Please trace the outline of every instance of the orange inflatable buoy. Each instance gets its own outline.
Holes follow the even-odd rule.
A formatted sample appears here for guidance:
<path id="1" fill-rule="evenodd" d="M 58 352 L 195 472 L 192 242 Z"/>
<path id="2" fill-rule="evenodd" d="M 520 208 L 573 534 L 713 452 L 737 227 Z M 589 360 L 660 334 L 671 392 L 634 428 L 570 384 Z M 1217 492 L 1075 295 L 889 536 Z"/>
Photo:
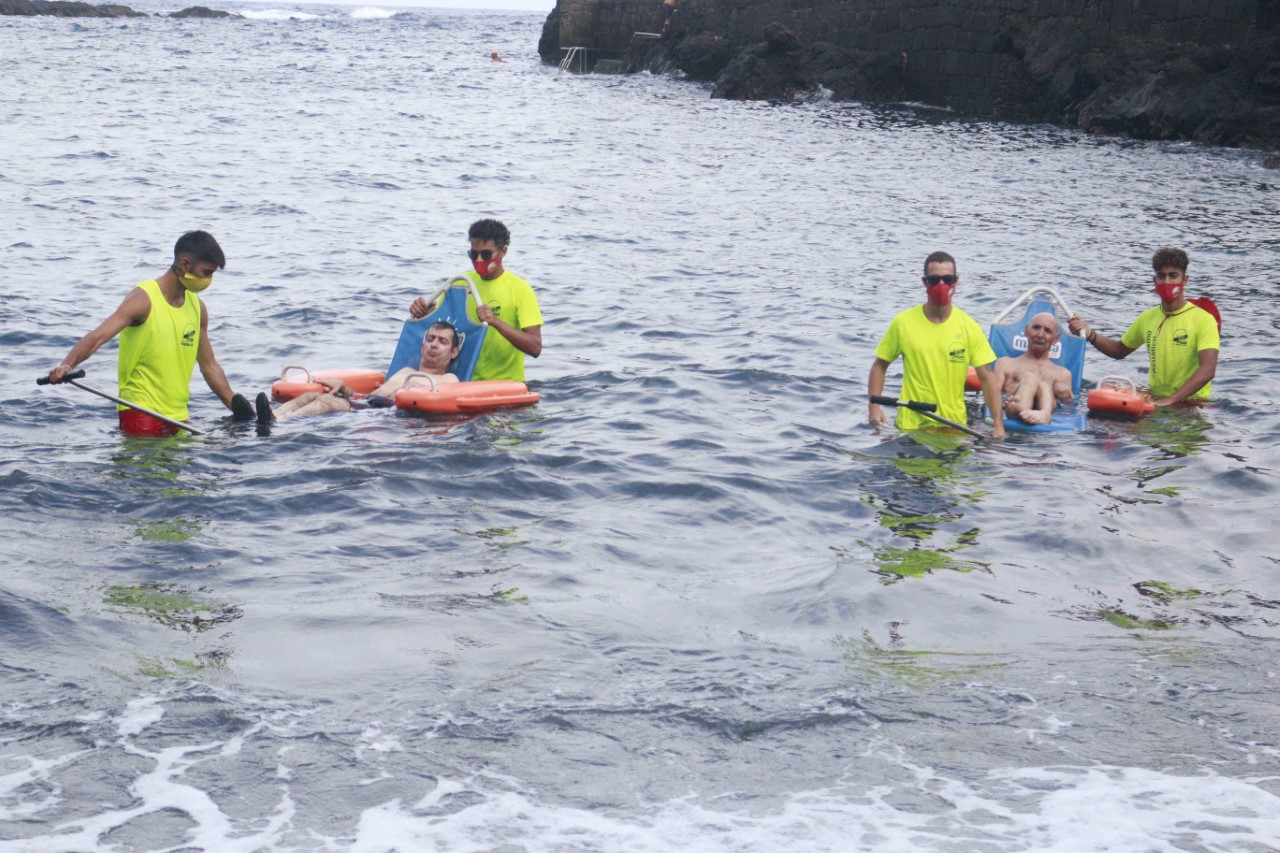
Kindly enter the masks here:
<path id="1" fill-rule="evenodd" d="M 320 378 L 331 380 L 344 380 L 356 395 L 365 395 L 378 388 L 385 381 L 385 375 L 382 371 L 363 369 L 341 369 L 312 371 L 300 366 L 286 366 L 281 374 L 281 378 L 272 385 L 272 397 L 278 402 L 285 402 L 309 391 L 325 392 L 328 387 L 316 380 Z M 289 378 L 289 371 L 302 371 L 306 378 Z"/>
<path id="2" fill-rule="evenodd" d="M 983 386 L 975 368 L 970 366 L 967 372 L 965 384 L 966 391 L 981 391 Z"/>
<path id="3" fill-rule="evenodd" d="M 427 384 L 410 384 L 396 392 L 394 398 L 395 406 L 400 410 L 447 414 L 466 413 L 490 409 L 534 404 L 540 400 L 540 394 L 529 392 L 524 382 L 505 380 L 485 380 L 438 384 L 432 380 Z M 411 383 L 418 377 L 431 378 L 426 374 L 415 374 L 408 379 Z"/>
<path id="4" fill-rule="evenodd" d="M 1154 411 L 1156 407 L 1149 397 L 1138 392 L 1136 385 L 1126 377 L 1116 376 L 1109 376 L 1101 379 L 1096 387 L 1087 395 L 1087 406 L 1091 413 L 1141 416 Z"/>

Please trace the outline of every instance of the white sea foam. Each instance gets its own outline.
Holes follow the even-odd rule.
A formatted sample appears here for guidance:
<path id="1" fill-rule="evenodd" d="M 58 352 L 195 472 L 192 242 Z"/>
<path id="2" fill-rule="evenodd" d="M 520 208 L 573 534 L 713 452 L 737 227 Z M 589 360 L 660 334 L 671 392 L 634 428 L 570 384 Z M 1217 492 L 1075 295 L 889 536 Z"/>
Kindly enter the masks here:
<path id="1" fill-rule="evenodd" d="M 301 21 L 317 20 L 324 16 L 294 10 L 280 9 L 267 9 L 263 10 L 242 10 L 238 13 L 247 19 L 267 21 L 286 21 L 290 20 Z"/>
<path id="2" fill-rule="evenodd" d="M 377 7 L 360 7 L 351 12 L 350 17 L 359 20 L 376 20 L 392 18 L 397 14 L 397 12 Z"/>
<path id="3" fill-rule="evenodd" d="M 731 805 L 689 796 L 621 817 L 607 811 L 548 805 L 520 792 L 485 795 L 483 802 L 456 811 L 446 808 L 451 797 L 472 788 L 447 780 L 416 806 L 406 807 L 398 799 L 364 811 L 351 850 L 422 849 L 435 846 L 468 851 L 517 843 L 527 850 L 604 849 L 655 851 L 696 848 L 710 850 L 763 851 L 786 849 L 884 851 L 888 853 L 928 850 L 983 849 L 993 851 L 1180 851 L 1192 847 L 1209 851 L 1268 850 L 1280 834 L 1280 800 L 1250 780 L 1209 775 L 1181 776 L 1139 768 L 1107 767 L 1055 767 L 1001 771 L 975 784 L 941 778 L 926 770 L 922 782 L 933 799 L 953 806 L 940 814 L 934 808 L 913 812 L 892 798 L 903 790 L 894 784 L 869 789 L 846 786 L 795 794 L 774 811 L 744 813 Z"/>
<path id="4" fill-rule="evenodd" d="M 28 766 L 0 775 L 0 822 L 33 816 L 59 803 L 62 799 L 58 785 L 48 784 L 54 770 L 87 754 L 89 750 L 82 750 L 52 759 L 43 759 L 33 756 L 22 757 L 21 761 L 25 761 Z M 19 798 L 19 791 L 27 788 L 41 791 L 39 798 L 31 797 Z"/>
<path id="5" fill-rule="evenodd" d="M 496 773 L 464 779 L 440 778 L 427 793 L 411 800 L 398 796 L 344 817 L 349 823 L 330 839 L 307 827 L 316 843 L 341 850 L 437 849 L 480 850 L 514 844 L 531 851 L 609 849 L 660 851 L 679 849 L 754 851 L 792 849 L 884 852 L 982 850 L 1004 853 L 1023 851 L 1204 851 L 1280 850 L 1280 799 L 1265 787 L 1280 782 L 1278 776 L 1230 777 L 1208 772 L 1190 775 L 1136 767 L 1067 765 L 1005 768 L 961 779 L 915 760 L 903 749 L 886 742 L 862 754 L 848 776 L 828 786 L 769 799 L 742 792 L 692 793 L 662 802 L 633 802 L 619 809 L 562 804 L 536 790 L 538 782 Z M 294 773 L 282 761 L 296 746 L 273 738 L 291 729 L 293 713 L 274 713 L 224 738 L 152 749 L 139 737 L 165 718 L 163 696 L 148 696 L 131 701 L 107 729 L 119 734 L 118 748 L 145 761 L 127 785 L 129 796 L 123 804 L 49 825 L 46 835 L 23 838 L 19 849 L 66 851 L 97 849 L 114 831 L 150 814 L 183 814 L 192 822 L 183 844 L 209 850 L 250 851 L 283 845 L 298 831 Z M 242 753 L 249 742 L 275 743 L 275 792 L 251 826 L 221 810 L 219 791 L 206 789 L 208 765 Z M 25 758 L 26 766 L 0 776 L 0 819 L 38 820 L 61 802 L 64 768 L 87 753 L 79 749 L 61 757 Z M 357 736 L 357 748 L 377 777 L 356 783 L 404 778 L 375 757 L 402 751 L 400 738 L 373 720 Z M 871 759 L 886 760 L 900 770 L 883 782 L 869 781 L 864 768 Z"/>
<path id="6" fill-rule="evenodd" d="M 104 810 L 96 814 L 58 824 L 48 836 L 27 838 L 11 848 L 0 842 L 0 853 L 7 850 L 78 851 L 98 848 L 104 836 L 136 819 L 160 812 L 185 814 L 194 824 L 188 832 L 187 843 L 200 849 L 251 853 L 276 838 L 292 821 L 295 811 L 290 793 L 282 784 L 280 795 L 264 827 L 256 834 L 246 837 L 243 827 L 236 826 L 206 791 L 182 781 L 183 774 L 210 756 L 235 754 L 243 741 L 237 736 L 224 743 L 214 742 L 147 751 L 126 740 L 163 716 L 149 713 L 157 698 L 149 697 L 132 703 L 118 726 L 127 752 L 152 760 L 152 766 L 129 784 L 129 807 Z M 0 798 L 13 791 L 12 780 L 38 788 L 50 781 L 51 771 L 87 752 L 81 751 L 55 760 L 32 762 L 25 771 L 0 779 Z M 61 799 L 51 794 L 42 803 L 27 803 L 27 809 L 9 811 L 0 807 L 0 818 L 32 817 Z M 141 714 L 135 706 L 146 708 Z"/>
<path id="7" fill-rule="evenodd" d="M 164 709 L 160 706 L 161 696 L 147 696 L 130 701 L 117 724 L 117 730 L 120 736 L 126 738 L 139 733 L 164 717 Z"/>

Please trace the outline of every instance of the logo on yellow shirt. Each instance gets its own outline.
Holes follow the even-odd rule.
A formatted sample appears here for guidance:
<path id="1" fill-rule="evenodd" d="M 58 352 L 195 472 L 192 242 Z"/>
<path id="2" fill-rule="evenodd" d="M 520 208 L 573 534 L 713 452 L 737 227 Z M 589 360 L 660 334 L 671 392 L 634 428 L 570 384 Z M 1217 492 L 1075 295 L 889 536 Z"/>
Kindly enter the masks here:
<path id="1" fill-rule="evenodd" d="M 194 324 L 188 324 L 182 333 L 181 342 L 181 346 L 188 347 L 194 346 L 197 332 L 196 328 Z"/>
<path id="2" fill-rule="evenodd" d="M 1176 331 L 1172 338 L 1173 345 L 1184 346 L 1188 345 L 1188 332 L 1181 329 Z"/>
<path id="3" fill-rule="evenodd" d="M 961 346 L 953 346 L 949 352 L 949 359 L 951 363 L 967 363 L 967 351 L 965 347 Z"/>

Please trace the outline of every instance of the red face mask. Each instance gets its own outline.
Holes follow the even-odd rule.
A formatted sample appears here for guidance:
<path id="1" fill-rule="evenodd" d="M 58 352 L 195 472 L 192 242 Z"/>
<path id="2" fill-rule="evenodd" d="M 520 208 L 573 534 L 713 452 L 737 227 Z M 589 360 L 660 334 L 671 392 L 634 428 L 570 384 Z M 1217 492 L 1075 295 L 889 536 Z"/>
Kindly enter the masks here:
<path id="1" fill-rule="evenodd" d="M 956 285 L 948 285 L 944 283 L 940 283 L 936 285 L 926 285 L 927 297 L 929 303 L 935 306 L 944 307 L 950 304 Z"/>
<path id="2" fill-rule="evenodd" d="M 1161 282 L 1155 284 L 1154 288 L 1156 293 L 1160 296 L 1162 303 L 1169 304 L 1176 302 L 1183 292 L 1184 283 L 1180 282 L 1176 283 L 1172 282 Z"/>
<path id="3" fill-rule="evenodd" d="M 486 278 L 490 275 L 501 261 L 495 256 L 492 260 L 485 261 L 479 258 L 472 261 L 473 267 L 480 276 Z"/>

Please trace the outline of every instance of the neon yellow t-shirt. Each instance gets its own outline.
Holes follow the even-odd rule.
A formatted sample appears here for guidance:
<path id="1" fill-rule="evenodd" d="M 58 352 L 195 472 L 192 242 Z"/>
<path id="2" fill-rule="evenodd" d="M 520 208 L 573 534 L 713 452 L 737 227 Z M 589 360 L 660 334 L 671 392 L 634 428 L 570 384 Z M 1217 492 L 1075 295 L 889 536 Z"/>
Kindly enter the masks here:
<path id="1" fill-rule="evenodd" d="M 505 270 L 498 278 L 486 281 L 473 271 L 465 273 L 466 277 L 475 284 L 483 302 L 491 308 L 497 317 L 520 330 L 543 325 L 543 320 L 535 293 L 527 281 Z M 524 381 L 524 363 L 525 355 L 496 330 L 491 329 L 486 333 L 473 376 L 474 380 L 509 380 Z M 468 312 L 470 319 L 478 323 L 474 300 L 468 298 Z"/>
<path id="2" fill-rule="evenodd" d="M 1217 323 L 1211 315 L 1196 305 L 1189 303 L 1174 315 L 1166 315 L 1159 305 L 1147 310 L 1139 316 L 1121 338 L 1122 344 L 1134 350 L 1145 343 L 1149 357 L 1149 385 L 1151 393 L 1158 399 L 1171 395 L 1187 381 L 1199 367 L 1198 353 L 1203 350 L 1219 350 L 1220 339 Z M 1188 399 L 1208 399 L 1212 383 L 1207 383 Z"/>
<path id="3" fill-rule="evenodd" d="M 960 309 L 953 306 L 950 315 L 944 323 L 934 324 L 925 316 L 923 306 L 915 306 L 895 316 L 875 352 L 876 357 L 891 363 L 901 354 L 904 362 L 904 370 L 901 400 L 938 403 L 937 415 L 962 423 L 967 420 L 964 398 L 964 387 L 969 366 L 990 365 L 996 357 L 987 339 L 976 322 Z M 914 429 L 933 422 L 926 416 L 899 406 L 896 417 L 897 426 L 904 429 Z"/>
<path id="4" fill-rule="evenodd" d="M 147 320 L 139 326 L 129 326 L 121 331 L 118 361 L 119 397 L 177 420 L 187 420 L 191 375 L 196 362 L 200 339 L 200 301 L 194 293 L 186 292 L 183 307 L 174 308 L 166 299 L 154 278 L 136 285 L 149 296 L 151 305 Z"/>

